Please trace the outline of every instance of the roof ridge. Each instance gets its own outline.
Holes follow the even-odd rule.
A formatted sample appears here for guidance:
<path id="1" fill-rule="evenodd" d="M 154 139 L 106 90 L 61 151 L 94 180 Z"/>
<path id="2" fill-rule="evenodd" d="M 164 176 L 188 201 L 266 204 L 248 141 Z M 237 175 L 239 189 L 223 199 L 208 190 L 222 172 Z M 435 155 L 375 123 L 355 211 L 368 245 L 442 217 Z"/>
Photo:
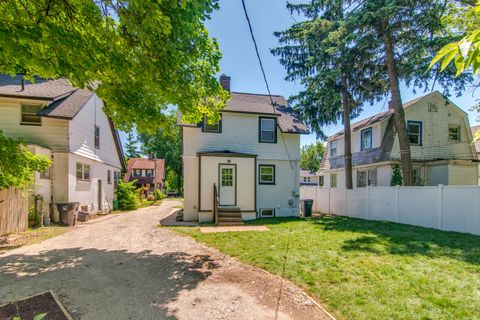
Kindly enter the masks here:
<path id="1" fill-rule="evenodd" d="M 253 95 L 266 96 L 270 96 L 269 94 L 255 93 L 243 92 L 233 91 L 230 93 L 243 94 Z M 284 96 L 276 94 L 271 94 L 271 96 L 278 97 L 283 97 L 284 99 Z"/>

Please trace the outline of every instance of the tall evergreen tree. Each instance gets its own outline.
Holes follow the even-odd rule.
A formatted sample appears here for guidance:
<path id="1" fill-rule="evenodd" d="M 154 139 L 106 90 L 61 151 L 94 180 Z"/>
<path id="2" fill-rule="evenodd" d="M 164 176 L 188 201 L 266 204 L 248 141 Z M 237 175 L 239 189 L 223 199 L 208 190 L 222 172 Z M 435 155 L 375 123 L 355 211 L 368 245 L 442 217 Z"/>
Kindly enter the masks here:
<path id="1" fill-rule="evenodd" d="M 456 78 L 453 68 L 448 69 L 443 73 L 439 73 L 439 67 L 432 68 L 427 72 L 430 62 L 437 51 L 444 45 L 452 41 L 452 35 L 445 33 L 441 22 L 441 18 L 445 8 L 445 0 L 365 0 L 356 2 L 357 6 L 352 12 L 352 18 L 355 22 L 357 34 L 362 37 L 364 42 L 369 42 L 378 48 L 377 54 L 373 58 L 376 63 L 387 66 L 388 84 L 394 111 L 394 122 L 400 147 L 401 165 L 404 185 L 411 185 L 411 173 L 412 169 L 410 143 L 405 118 L 400 90 L 400 81 L 403 81 L 414 89 L 419 88 L 427 89 L 434 84 L 439 84 L 445 88 L 445 92 L 448 96 L 451 87 L 458 92 L 464 91 L 466 84 L 472 79 L 468 73 Z"/>
<path id="2" fill-rule="evenodd" d="M 135 140 L 132 132 L 130 131 L 127 136 L 127 141 L 125 145 L 126 152 L 126 156 L 129 158 L 136 158 L 140 156 L 140 155 L 137 148 L 137 140 Z"/>
<path id="3" fill-rule="evenodd" d="M 354 31 L 355 26 L 350 18 L 350 12 L 355 1 L 341 0 L 321 0 L 298 4 L 287 4 L 288 9 L 293 13 L 297 13 L 306 18 L 305 21 L 296 23 L 286 30 L 275 34 L 283 46 L 272 50 L 273 55 L 280 56 L 280 62 L 287 70 L 288 74 L 286 79 L 290 81 L 300 80 L 305 89 L 294 96 L 290 100 L 298 115 L 309 124 L 318 137 L 326 138 L 321 126 L 335 124 L 342 118 L 344 126 L 344 146 L 345 182 L 348 189 L 353 188 L 352 172 L 350 119 L 358 115 L 367 102 L 372 102 L 383 95 L 385 91 L 382 68 L 374 63 L 372 58 L 374 47 L 370 46 L 370 42 L 360 42 Z"/>

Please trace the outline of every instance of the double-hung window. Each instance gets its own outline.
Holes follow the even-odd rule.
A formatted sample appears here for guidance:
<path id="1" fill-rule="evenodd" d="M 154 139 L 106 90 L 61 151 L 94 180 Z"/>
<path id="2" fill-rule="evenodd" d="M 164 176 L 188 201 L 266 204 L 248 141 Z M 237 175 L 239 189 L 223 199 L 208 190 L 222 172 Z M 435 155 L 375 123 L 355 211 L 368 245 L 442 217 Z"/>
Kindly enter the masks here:
<path id="1" fill-rule="evenodd" d="M 111 170 L 107 170 L 107 184 L 112 184 Z"/>
<path id="2" fill-rule="evenodd" d="M 89 182 L 91 180 L 90 175 L 90 165 L 79 162 L 77 162 L 76 165 L 76 175 L 77 181 L 85 181 Z"/>
<path id="3" fill-rule="evenodd" d="M 319 176 L 318 182 L 319 181 L 318 185 L 322 187 L 324 186 L 324 176 Z"/>
<path id="4" fill-rule="evenodd" d="M 151 177 L 154 176 L 154 170 L 152 169 L 146 169 L 146 175 L 147 177 Z"/>
<path id="5" fill-rule="evenodd" d="M 275 166 L 273 165 L 259 165 L 259 184 L 275 184 Z"/>
<path id="6" fill-rule="evenodd" d="M 407 128 L 409 139 L 410 144 L 413 145 L 421 146 L 422 144 L 422 122 L 420 121 L 415 121 L 411 120 L 413 121 L 407 121 Z"/>
<path id="7" fill-rule="evenodd" d="M 368 186 L 367 185 L 367 171 L 359 171 L 361 170 L 357 171 L 357 188 L 364 187 Z"/>
<path id="8" fill-rule="evenodd" d="M 375 168 L 376 169 L 362 170 L 357 171 L 357 187 L 359 188 L 369 186 L 377 186 L 377 169 Z"/>
<path id="9" fill-rule="evenodd" d="M 361 150 L 365 150 L 373 148 L 372 147 L 372 127 L 361 130 Z"/>
<path id="10" fill-rule="evenodd" d="M 461 141 L 460 136 L 460 126 L 450 125 L 449 126 L 449 141 Z"/>
<path id="11" fill-rule="evenodd" d="M 37 113 L 42 109 L 42 105 L 22 105 L 21 110 L 21 124 L 24 125 L 42 125 L 41 118 Z"/>
<path id="12" fill-rule="evenodd" d="M 202 127 L 202 131 L 204 132 L 217 133 L 221 133 L 222 127 L 222 121 L 221 119 L 217 122 L 209 124 L 207 121 L 206 117 L 204 117 L 203 120 Z"/>
<path id="13" fill-rule="evenodd" d="M 335 140 L 330 142 L 330 156 L 333 157 L 337 155 L 337 141 Z"/>
<path id="14" fill-rule="evenodd" d="M 264 143 L 275 143 L 277 142 L 276 131 L 277 118 L 268 117 L 260 117 L 259 120 L 259 142 Z"/>
<path id="15" fill-rule="evenodd" d="M 337 174 L 335 173 L 331 173 L 330 176 L 330 187 L 333 188 L 337 188 Z"/>
<path id="16" fill-rule="evenodd" d="M 377 170 L 376 168 L 374 169 L 369 169 L 368 172 L 368 185 L 371 186 L 377 186 Z"/>

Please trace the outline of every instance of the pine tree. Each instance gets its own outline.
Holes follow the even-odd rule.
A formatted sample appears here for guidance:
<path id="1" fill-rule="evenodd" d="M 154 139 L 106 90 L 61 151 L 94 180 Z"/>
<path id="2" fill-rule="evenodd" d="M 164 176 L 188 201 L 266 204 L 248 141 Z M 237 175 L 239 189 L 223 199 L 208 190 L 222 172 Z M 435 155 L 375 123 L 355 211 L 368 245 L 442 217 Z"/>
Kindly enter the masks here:
<path id="1" fill-rule="evenodd" d="M 134 136 L 132 132 L 129 132 L 127 136 L 127 141 L 125 145 L 126 152 L 126 156 L 129 158 L 136 158 L 140 156 L 138 151 L 137 148 L 137 140 L 134 140 Z"/>
<path id="2" fill-rule="evenodd" d="M 322 1 L 310 1 L 304 4 L 288 4 L 287 6 L 292 13 L 296 12 L 307 19 L 295 24 L 285 31 L 275 33 L 282 46 L 271 51 L 275 55 L 280 56 L 280 62 L 287 70 L 288 74 L 286 79 L 290 81 L 300 80 L 305 89 L 289 99 L 300 118 L 307 122 L 319 138 L 326 138 L 321 126 L 335 124 L 342 118 L 344 126 L 344 155 L 346 187 L 350 190 L 353 186 L 352 175 L 351 138 L 350 119 L 358 115 L 365 103 L 374 101 L 383 95 L 386 89 L 382 77 L 381 67 L 372 62 L 371 55 L 374 48 L 367 42 L 359 42 L 354 31 L 355 26 L 350 18 L 350 7 L 353 1 L 329 0 Z"/>

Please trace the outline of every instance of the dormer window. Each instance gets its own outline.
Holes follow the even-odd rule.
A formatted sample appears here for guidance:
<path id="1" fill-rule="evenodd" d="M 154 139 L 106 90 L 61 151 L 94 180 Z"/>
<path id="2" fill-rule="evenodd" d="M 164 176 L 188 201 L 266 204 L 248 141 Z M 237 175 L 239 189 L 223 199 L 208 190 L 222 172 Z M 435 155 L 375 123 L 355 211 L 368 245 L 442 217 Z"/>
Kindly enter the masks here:
<path id="1" fill-rule="evenodd" d="M 373 148 L 372 147 L 372 128 L 370 127 L 371 128 L 363 129 L 361 132 L 361 150 L 365 150 Z"/>
<path id="2" fill-rule="evenodd" d="M 42 105 L 22 105 L 21 110 L 21 124 L 24 125 L 36 125 L 40 126 L 42 124 L 41 119 L 41 118 L 37 113 L 42 109 Z"/>
<path id="3" fill-rule="evenodd" d="M 202 131 L 204 132 L 217 133 L 221 133 L 221 124 L 222 120 L 221 119 L 217 122 L 210 124 L 207 121 L 206 117 L 203 118 Z"/>
<path id="4" fill-rule="evenodd" d="M 330 156 L 333 157 L 337 155 L 337 141 L 335 140 L 330 142 Z"/>
<path id="5" fill-rule="evenodd" d="M 264 143 L 275 143 L 277 142 L 276 131 L 276 124 L 277 120 L 276 118 L 266 117 L 260 117 L 259 120 L 259 142 Z"/>

